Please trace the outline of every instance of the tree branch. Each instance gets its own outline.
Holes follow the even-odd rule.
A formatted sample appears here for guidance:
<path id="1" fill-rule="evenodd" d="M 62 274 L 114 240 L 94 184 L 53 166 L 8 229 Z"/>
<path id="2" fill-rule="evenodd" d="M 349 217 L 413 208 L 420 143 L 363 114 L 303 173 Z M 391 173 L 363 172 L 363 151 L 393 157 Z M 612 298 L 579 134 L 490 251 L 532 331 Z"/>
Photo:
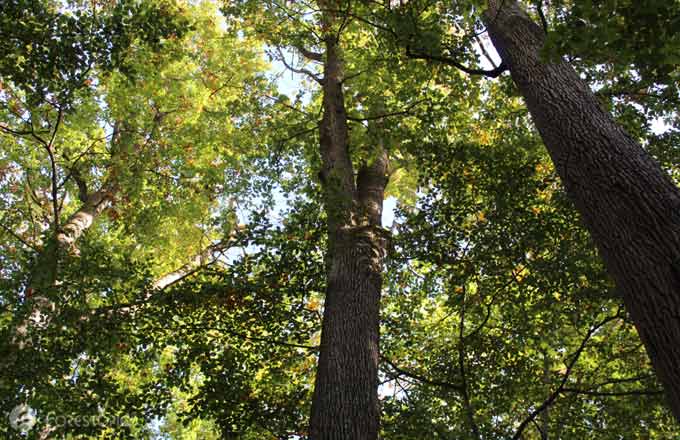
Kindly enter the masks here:
<path id="1" fill-rule="evenodd" d="M 413 59 L 420 59 L 440 62 L 440 63 L 452 66 L 470 75 L 478 75 L 492 78 L 496 78 L 508 69 L 504 62 L 494 69 L 490 70 L 478 69 L 473 69 L 463 65 L 452 58 L 422 53 L 413 52 L 409 46 L 406 46 L 406 56 Z"/>
<path id="2" fill-rule="evenodd" d="M 461 385 L 442 381 L 429 379 L 425 377 L 401 368 L 387 358 L 381 355 L 381 359 L 400 375 L 408 377 L 416 380 L 420 382 L 428 385 L 437 386 L 449 389 L 460 393 L 462 389 Z"/>
<path id="3" fill-rule="evenodd" d="M 483 43 L 483 42 L 480 37 L 476 35 L 474 38 L 478 45 L 482 54 L 490 64 L 491 65 L 497 70 L 498 66 L 489 53 Z"/>
<path id="4" fill-rule="evenodd" d="M 525 420 L 521 422 L 517 430 L 511 440 L 520 440 L 523 432 L 527 425 L 531 423 L 536 417 L 539 414 L 551 405 L 563 390 L 569 378 L 574 366 L 580 357 L 586 346 L 591 336 L 599 329 L 606 324 L 620 318 L 620 312 L 618 312 L 614 315 L 606 318 L 601 322 L 590 328 L 577 350 L 574 354 L 571 361 L 567 365 L 567 369 L 558 387 L 546 398 L 542 404 L 535 408 Z"/>
<path id="5" fill-rule="evenodd" d="M 285 57 L 283 53 L 279 47 L 276 48 L 279 56 L 279 59 L 286 68 L 292 72 L 305 75 L 312 79 L 319 84 L 323 84 L 323 79 L 317 75 L 306 69 L 302 68 L 297 68 L 293 67 L 287 62 Z"/>
<path id="6" fill-rule="evenodd" d="M 348 115 L 347 118 L 348 120 L 358 122 L 362 122 L 374 120 L 384 119 L 388 117 L 410 114 L 411 110 L 419 104 L 423 103 L 425 100 L 419 100 L 412 104 L 407 107 L 406 109 L 389 113 L 361 117 Z"/>
<path id="7" fill-rule="evenodd" d="M 545 34 L 547 35 L 548 31 L 548 25 L 546 17 L 543 11 L 543 4 L 542 0 L 536 0 L 535 4 L 542 26 Z"/>
<path id="8" fill-rule="evenodd" d="M 585 390 L 570 388 L 563 388 L 562 391 L 564 393 L 568 393 L 584 395 L 604 397 L 632 396 L 655 395 L 662 395 L 664 391 L 660 390 L 634 390 L 613 392 L 609 392 L 590 390 Z"/>
<path id="9" fill-rule="evenodd" d="M 276 345 L 284 346 L 294 348 L 298 348 L 315 351 L 318 351 L 320 347 L 308 345 L 293 343 L 261 337 L 250 336 L 234 331 L 226 329 L 214 328 L 196 327 L 192 327 L 197 329 L 206 330 L 214 330 L 228 334 L 242 339 L 247 340 L 258 342 L 264 342 Z"/>
<path id="10" fill-rule="evenodd" d="M 323 54 L 311 51 L 301 46 L 294 46 L 304 57 L 310 60 L 319 62 L 323 62 Z"/>
<path id="11" fill-rule="evenodd" d="M 0 130 L 3 132 L 16 136 L 28 136 L 33 134 L 33 130 L 24 130 L 22 131 L 14 130 L 3 124 L 0 124 Z"/>
<path id="12" fill-rule="evenodd" d="M 47 151 L 50 162 L 51 170 L 52 192 L 52 200 L 54 220 L 54 225 L 55 233 L 58 233 L 60 225 L 59 213 L 60 209 L 59 210 L 58 192 L 59 186 L 56 161 L 54 154 L 54 142 L 62 119 L 63 113 L 62 109 L 59 108 L 54 130 L 53 131 L 49 143 L 44 143 L 46 142 L 34 134 L 32 135 L 41 141 Z"/>
<path id="13" fill-rule="evenodd" d="M 32 249 L 37 252 L 39 252 L 39 249 L 29 243 L 24 239 L 12 230 L 12 229 L 1 223 L 0 224 L 0 228 L 1 228 L 11 235 L 16 239 L 26 246 Z"/>

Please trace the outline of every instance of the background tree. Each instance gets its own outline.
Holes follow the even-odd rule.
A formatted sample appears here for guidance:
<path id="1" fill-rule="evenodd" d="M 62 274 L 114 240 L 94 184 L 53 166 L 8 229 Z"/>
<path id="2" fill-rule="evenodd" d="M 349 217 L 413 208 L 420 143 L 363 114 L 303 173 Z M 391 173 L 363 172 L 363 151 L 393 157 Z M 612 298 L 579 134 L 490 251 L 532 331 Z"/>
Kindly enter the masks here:
<path id="1" fill-rule="evenodd" d="M 68 372 L 84 378 L 81 357 L 96 364 L 94 379 L 102 381 L 116 361 L 117 347 L 129 345 L 109 320 L 113 311 L 128 315 L 130 310 L 115 304 L 146 300 L 163 287 L 154 281 L 184 266 L 214 263 L 216 256 L 227 249 L 231 234 L 237 227 L 233 204 L 225 203 L 247 187 L 245 172 L 257 155 L 252 148 L 251 130 L 264 116 L 259 98 L 247 97 L 247 90 L 265 90 L 268 82 L 257 72 L 264 67 L 257 43 L 236 36 L 225 38 L 215 6 L 207 3 L 174 8 L 175 20 L 197 30 L 179 30 L 147 45 L 145 38 L 130 38 L 123 66 L 109 69 L 105 64 L 93 64 L 71 95 L 63 95 L 22 83 L 20 75 L 3 77 L 5 105 L 3 152 L 5 204 L 4 233 L 10 237 L 2 251 L 16 263 L 3 290 L 6 361 L 12 361 L 3 380 L 7 412 L 18 400 L 29 399 L 45 413 L 68 401 L 63 387 L 74 381 L 54 381 Z M 101 17 L 105 12 L 98 4 L 87 4 L 62 18 L 69 23 L 70 17 Z M 102 345 L 90 339 L 104 329 L 112 329 Z M 49 29 L 52 40 L 70 36 L 66 29 Z M 43 143 L 43 132 L 35 127 L 47 127 L 50 141 Z M 106 363 L 96 357 L 107 349 Z M 107 270 L 105 254 L 113 255 Z M 139 416 L 142 423 L 148 422 L 148 414 Z M 131 15 L 128 9 L 113 12 Z M 70 85 L 48 83 L 54 88 Z M 90 238 L 82 243 L 86 229 Z"/>

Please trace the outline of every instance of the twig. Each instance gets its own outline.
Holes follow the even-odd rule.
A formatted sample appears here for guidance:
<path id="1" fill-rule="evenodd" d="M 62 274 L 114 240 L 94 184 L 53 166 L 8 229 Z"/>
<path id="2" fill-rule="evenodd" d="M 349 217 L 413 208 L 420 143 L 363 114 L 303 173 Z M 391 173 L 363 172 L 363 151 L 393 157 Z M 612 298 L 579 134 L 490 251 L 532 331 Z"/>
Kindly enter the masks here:
<path id="1" fill-rule="evenodd" d="M 359 117 L 347 115 L 347 119 L 351 121 L 360 122 L 375 120 L 384 119 L 389 117 L 410 114 L 411 110 L 419 104 L 424 102 L 424 100 L 419 100 L 421 101 L 417 101 L 406 108 L 406 109 L 389 113 Z"/>
<path id="2" fill-rule="evenodd" d="M 549 33 L 548 32 L 548 25 L 546 17 L 543 11 L 543 4 L 542 0 L 536 0 L 535 4 L 542 26 L 545 34 Z"/>
<path id="3" fill-rule="evenodd" d="M 491 70 L 477 69 L 473 69 L 463 65 L 454 59 L 452 58 L 422 53 L 413 52 L 409 45 L 406 48 L 406 56 L 413 59 L 419 59 L 435 61 L 452 66 L 470 75 L 478 75 L 492 78 L 496 78 L 508 69 L 507 67 L 503 62 L 497 67 Z"/>
<path id="4" fill-rule="evenodd" d="M 664 391 L 660 390 L 634 390 L 614 392 L 602 392 L 591 390 L 583 390 L 571 388 L 563 388 L 562 391 L 564 393 L 568 393 L 604 397 L 632 396 L 653 395 L 662 395 Z"/>
<path id="5" fill-rule="evenodd" d="M 535 408 L 525 420 L 521 422 L 517 430 L 511 440 L 519 440 L 526 426 L 534 420 L 536 416 L 550 406 L 564 389 L 572 371 L 574 366 L 580 357 L 586 346 L 591 336 L 604 325 L 612 321 L 620 318 L 620 312 L 618 312 L 614 315 L 606 318 L 596 325 L 590 328 L 577 350 L 574 354 L 571 361 L 568 363 L 566 371 L 558 387 L 546 398 L 542 404 Z"/>
<path id="6" fill-rule="evenodd" d="M 283 53 L 279 47 L 276 48 L 279 56 L 279 59 L 284 65 L 287 69 L 295 73 L 303 74 L 309 77 L 319 84 L 323 84 L 323 79 L 317 75 L 306 69 L 302 68 L 295 68 L 288 64 Z"/>
<path id="7" fill-rule="evenodd" d="M 39 250 L 34 246 L 29 243 L 24 239 L 12 230 L 12 229 L 1 223 L 0 224 L 0 228 L 4 229 L 5 231 L 21 242 L 21 243 L 37 252 L 39 252 Z"/>
<path id="8" fill-rule="evenodd" d="M 458 384 L 454 384 L 437 380 L 429 379 L 425 377 L 409 371 L 403 369 L 399 367 L 389 359 L 381 355 L 381 359 L 400 375 L 408 377 L 429 385 L 438 386 L 449 389 L 453 390 L 460 393 L 462 391 L 462 387 Z"/>

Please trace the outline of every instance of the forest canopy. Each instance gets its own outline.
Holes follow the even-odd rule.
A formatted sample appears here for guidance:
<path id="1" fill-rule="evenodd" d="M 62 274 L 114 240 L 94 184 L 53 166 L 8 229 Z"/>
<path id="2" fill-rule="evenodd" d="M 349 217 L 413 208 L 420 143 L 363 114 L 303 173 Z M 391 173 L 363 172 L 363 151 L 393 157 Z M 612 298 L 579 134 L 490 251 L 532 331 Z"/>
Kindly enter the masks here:
<path id="1" fill-rule="evenodd" d="M 586 0 L 378 0 L 5 0 L 0 3 L 0 369 L 0 437 L 10 439 L 259 439 L 368 440 L 464 439 L 483 440 L 672 439 L 680 436 L 680 90 L 680 1 Z"/>

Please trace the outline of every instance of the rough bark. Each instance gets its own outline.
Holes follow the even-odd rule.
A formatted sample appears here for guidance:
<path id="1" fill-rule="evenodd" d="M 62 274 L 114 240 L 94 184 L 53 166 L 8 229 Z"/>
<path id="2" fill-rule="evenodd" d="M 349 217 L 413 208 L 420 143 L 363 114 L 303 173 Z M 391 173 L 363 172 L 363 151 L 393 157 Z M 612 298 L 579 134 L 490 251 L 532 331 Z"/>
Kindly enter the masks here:
<path id="1" fill-rule="evenodd" d="M 347 118 L 342 87 L 342 58 L 336 36 L 328 36 L 325 43 L 323 91 L 323 117 L 320 126 L 320 146 L 322 161 L 321 176 L 328 219 L 329 247 L 327 253 L 327 284 L 319 360 L 316 377 L 310 424 L 310 439 L 315 440 L 374 440 L 378 438 L 379 423 L 378 376 L 379 344 L 379 311 L 382 282 L 381 274 L 386 237 L 380 226 L 388 163 L 384 150 L 373 163 L 362 167 L 355 178 L 349 154 Z"/>
<path id="2" fill-rule="evenodd" d="M 544 43 L 544 31 L 528 17 L 515 0 L 489 0 L 485 19 L 492 41 L 522 94 L 565 187 L 592 236 L 636 326 L 658 376 L 662 383 L 675 416 L 680 420 L 680 191 L 660 167 L 639 144 L 627 134 L 599 104 L 593 93 L 568 63 L 562 61 L 546 62 L 538 55 Z"/>

